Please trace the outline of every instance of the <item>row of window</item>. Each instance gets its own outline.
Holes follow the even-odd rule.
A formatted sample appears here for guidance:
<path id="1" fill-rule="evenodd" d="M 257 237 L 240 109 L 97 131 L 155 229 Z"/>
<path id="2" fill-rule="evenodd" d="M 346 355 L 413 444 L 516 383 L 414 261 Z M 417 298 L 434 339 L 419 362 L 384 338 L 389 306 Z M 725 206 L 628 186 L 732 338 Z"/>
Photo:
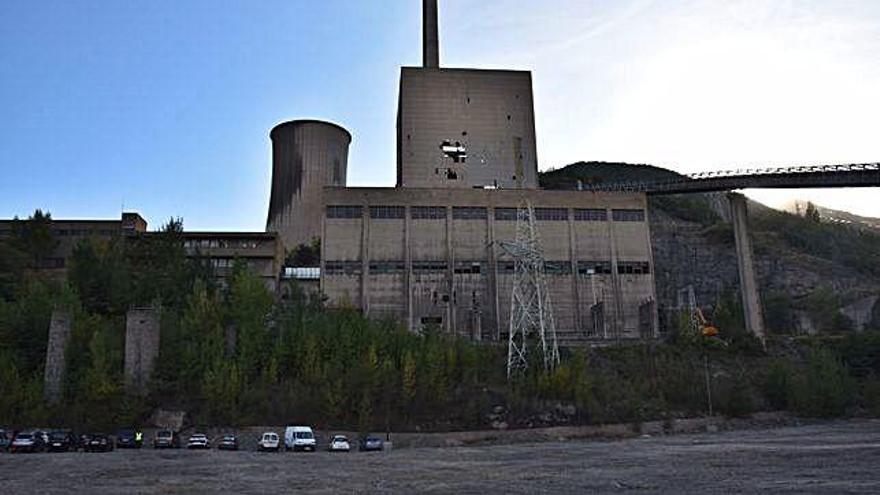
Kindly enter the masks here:
<path id="1" fill-rule="evenodd" d="M 116 229 L 52 229 L 53 234 L 60 236 L 111 236 L 120 234 L 120 230 Z"/>
<path id="2" fill-rule="evenodd" d="M 208 261 L 211 266 L 216 269 L 230 269 L 234 267 L 236 262 L 236 258 L 210 258 Z M 255 267 L 257 263 L 253 260 L 238 260 L 248 267 Z"/>
<path id="3" fill-rule="evenodd" d="M 611 261 L 577 261 L 577 274 L 582 275 L 608 275 L 613 273 Z M 324 271 L 328 274 L 345 274 L 349 275 L 362 273 L 362 265 L 360 261 L 326 261 Z M 401 273 L 405 271 L 405 263 L 400 261 L 369 262 L 369 271 L 374 274 L 393 273 Z M 412 261 L 412 268 L 414 273 L 441 273 L 448 271 L 448 264 L 444 261 Z M 617 274 L 651 274 L 650 262 L 637 262 L 621 261 L 617 263 Z M 485 267 L 485 262 L 477 261 L 461 261 L 455 263 L 453 268 L 454 274 L 481 274 Z M 571 261 L 545 261 L 544 270 L 547 275 L 570 275 L 572 271 Z M 510 274 L 515 272 L 516 268 L 514 261 L 505 260 L 497 262 L 498 272 Z"/>
<path id="4" fill-rule="evenodd" d="M 219 248 L 254 249 L 258 248 L 260 246 L 260 242 L 256 240 L 240 239 L 233 240 L 223 239 L 188 239 L 184 241 L 184 247 L 188 249 L 202 248 L 200 249 Z"/>
<path id="5" fill-rule="evenodd" d="M 357 219 L 362 218 L 363 210 L 362 206 L 344 205 L 329 205 L 326 210 L 327 218 L 336 219 Z M 412 206 L 410 215 L 412 219 L 439 220 L 446 220 L 446 207 L 440 206 Z M 369 214 L 371 219 L 405 219 L 405 206 L 369 206 Z M 459 220 L 485 220 L 488 216 L 486 207 L 452 207 L 452 218 Z M 534 208 L 535 219 L 542 221 L 567 221 L 569 217 L 569 210 L 565 208 Z M 573 211 L 575 221 L 607 221 L 608 217 L 606 209 L 576 208 Z M 645 222 L 645 212 L 641 209 L 613 209 L 612 214 L 612 220 L 619 222 Z M 494 209 L 494 219 L 498 221 L 517 221 L 519 209 L 508 207 L 499 207 Z"/>

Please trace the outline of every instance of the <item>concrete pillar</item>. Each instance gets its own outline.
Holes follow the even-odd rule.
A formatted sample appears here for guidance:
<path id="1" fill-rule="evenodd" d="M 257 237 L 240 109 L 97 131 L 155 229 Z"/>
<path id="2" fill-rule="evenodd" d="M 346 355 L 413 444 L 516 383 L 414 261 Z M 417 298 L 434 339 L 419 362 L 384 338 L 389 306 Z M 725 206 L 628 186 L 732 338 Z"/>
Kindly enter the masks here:
<path id="1" fill-rule="evenodd" d="M 44 398 L 50 404 L 57 404 L 61 397 L 63 389 L 64 377 L 66 366 L 66 350 L 71 331 L 72 316 L 67 309 L 57 309 L 52 312 L 49 329 L 44 376 Z"/>
<path id="2" fill-rule="evenodd" d="M 575 230 L 574 217 L 574 210 L 569 208 L 567 213 L 568 219 L 569 255 L 569 261 L 571 270 L 572 295 L 574 303 L 573 307 L 574 311 L 574 329 L 577 334 L 586 334 L 586 329 L 582 328 L 583 318 L 581 307 L 581 300 L 578 276 L 577 259 L 576 255 L 577 251 Z"/>
<path id="3" fill-rule="evenodd" d="M 370 235 L 369 229 L 370 227 L 370 214 L 369 205 L 365 203 L 362 207 L 361 253 L 361 272 L 360 303 L 362 312 L 365 316 L 369 314 L 369 269 L 370 255 L 369 251 Z"/>
<path id="4" fill-rule="evenodd" d="M 748 231 L 748 215 L 746 198 L 741 194 L 729 193 L 728 197 L 731 208 L 731 218 L 734 229 L 742 303 L 746 328 L 765 345 L 765 333 L 763 317 L 754 265 L 752 247 Z"/>
<path id="5" fill-rule="evenodd" d="M 487 211 L 487 230 L 488 234 L 487 253 L 490 297 L 489 298 L 491 305 L 492 319 L 494 327 L 490 329 L 492 333 L 490 340 L 495 341 L 500 341 L 500 310 L 497 261 L 494 226 L 495 226 L 495 215 L 494 206 Z"/>
<path id="6" fill-rule="evenodd" d="M 423 0 L 423 66 L 426 68 L 439 68 L 439 39 L 438 16 L 438 0 Z"/>
<path id="7" fill-rule="evenodd" d="M 151 306 L 143 308 L 131 308 L 126 316 L 125 355 L 125 372 L 126 382 L 130 390 L 137 393 L 145 393 L 150 379 L 156 357 L 159 351 L 160 339 L 160 310 Z"/>
<path id="8" fill-rule="evenodd" d="M 411 233 L 412 229 L 411 218 L 411 214 L 412 206 L 405 206 L 404 229 L 404 265 L 405 269 L 404 282 L 404 296 L 406 303 L 407 327 L 410 332 L 414 332 L 416 329 L 414 318 L 413 284 L 412 261 L 412 250 Z"/>

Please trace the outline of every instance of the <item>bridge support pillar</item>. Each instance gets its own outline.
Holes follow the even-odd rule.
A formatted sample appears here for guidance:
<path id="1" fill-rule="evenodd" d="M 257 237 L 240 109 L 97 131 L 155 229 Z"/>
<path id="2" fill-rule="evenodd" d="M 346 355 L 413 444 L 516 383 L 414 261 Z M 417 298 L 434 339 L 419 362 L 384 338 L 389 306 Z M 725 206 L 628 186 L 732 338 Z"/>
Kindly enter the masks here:
<path id="1" fill-rule="evenodd" d="M 746 329 L 761 341 L 766 347 L 764 322 L 760 299 L 751 243 L 748 230 L 748 212 L 746 199 L 742 194 L 734 193 L 727 193 L 731 208 L 731 220 L 733 224 L 734 230 L 742 304 Z"/>

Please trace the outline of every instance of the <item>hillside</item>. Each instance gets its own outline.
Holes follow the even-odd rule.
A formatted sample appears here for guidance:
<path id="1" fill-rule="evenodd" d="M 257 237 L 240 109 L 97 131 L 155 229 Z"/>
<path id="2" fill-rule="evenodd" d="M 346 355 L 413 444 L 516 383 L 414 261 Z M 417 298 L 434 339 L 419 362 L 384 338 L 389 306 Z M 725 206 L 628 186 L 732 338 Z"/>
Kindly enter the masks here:
<path id="1" fill-rule="evenodd" d="M 750 200 L 749 205 L 752 237 L 767 324 L 772 332 L 782 334 L 812 333 L 880 327 L 880 234 L 868 228 L 854 229 L 854 215 L 847 222 L 839 212 L 833 216 L 821 212 L 819 221 L 775 210 Z M 694 286 L 698 304 L 710 310 L 722 303 L 737 305 L 738 276 L 732 230 L 726 199 L 723 193 L 659 196 L 649 198 L 649 206 L 658 299 L 663 329 L 670 330 L 675 326 L 678 291 Z M 563 168 L 542 173 L 539 181 L 546 189 L 574 189 L 578 181 L 590 183 L 624 180 L 653 180 L 677 176 L 675 172 L 654 166 L 598 162 L 579 162 Z"/>
<path id="2" fill-rule="evenodd" d="M 858 215 L 845 211 L 828 208 L 818 204 L 814 204 L 821 219 L 826 220 L 830 222 L 842 224 L 861 230 L 865 229 L 880 233 L 880 218 L 867 217 Z M 802 200 L 796 200 L 782 207 L 786 211 L 804 217 L 810 203 Z"/>
<path id="3" fill-rule="evenodd" d="M 662 180 L 680 177 L 680 174 L 667 169 L 645 164 L 631 164 L 615 162 L 578 162 L 562 168 L 545 171 L 539 174 L 539 183 L 542 188 L 547 189 L 567 190 L 576 189 L 579 181 L 583 184 L 596 184 L 606 182 L 618 182 L 640 180 Z"/>

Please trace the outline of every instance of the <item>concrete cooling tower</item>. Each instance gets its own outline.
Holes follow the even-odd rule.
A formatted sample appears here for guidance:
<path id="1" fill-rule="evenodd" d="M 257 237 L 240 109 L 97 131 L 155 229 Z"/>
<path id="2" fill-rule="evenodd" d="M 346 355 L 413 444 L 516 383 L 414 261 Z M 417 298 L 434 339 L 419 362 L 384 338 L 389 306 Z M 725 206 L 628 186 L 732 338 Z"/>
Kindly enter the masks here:
<path id="1" fill-rule="evenodd" d="M 290 250 L 300 244 L 307 244 L 320 236 L 323 213 L 323 186 L 345 186 L 346 180 L 348 153 L 351 137 L 349 132 L 336 124 L 313 120 L 296 120 L 278 124 L 270 133 L 273 150 L 273 166 L 271 196 L 266 230 L 280 235 L 286 249 Z"/>

